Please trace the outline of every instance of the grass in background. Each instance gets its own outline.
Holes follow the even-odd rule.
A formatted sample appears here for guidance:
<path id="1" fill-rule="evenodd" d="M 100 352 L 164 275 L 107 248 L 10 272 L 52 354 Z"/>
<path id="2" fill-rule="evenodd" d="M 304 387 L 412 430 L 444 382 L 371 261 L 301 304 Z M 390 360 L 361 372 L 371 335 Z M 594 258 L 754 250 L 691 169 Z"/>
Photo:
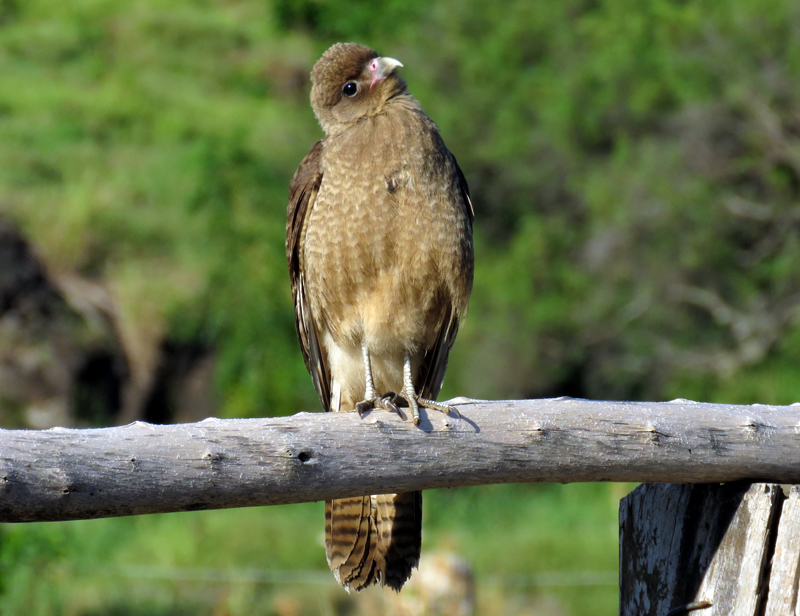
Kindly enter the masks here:
<path id="1" fill-rule="evenodd" d="M 157 515 L 72 522 L 4 525 L 0 537 L 3 615 L 10 616 L 91 616 L 103 614 L 134 616 L 225 614 L 231 616 L 286 614 L 349 614 L 359 609 L 358 598 L 351 598 L 336 585 L 324 559 L 323 510 L 321 502 L 298 505 Z M 423 553 L 452 552 L 470 561 L 476 578 L 479 615 L 506 616 L 521 614 L 528 605 L 546 606 L 536 614 L 611 615 L 617 612 L 616 585 L 580 585 L 572 574 L 597 573 L 613 575 L 617 568 L 617 503 L 629 487 L 619 484 L 528 485 L 524 484 L 431 491 L 425 493 Z"/>

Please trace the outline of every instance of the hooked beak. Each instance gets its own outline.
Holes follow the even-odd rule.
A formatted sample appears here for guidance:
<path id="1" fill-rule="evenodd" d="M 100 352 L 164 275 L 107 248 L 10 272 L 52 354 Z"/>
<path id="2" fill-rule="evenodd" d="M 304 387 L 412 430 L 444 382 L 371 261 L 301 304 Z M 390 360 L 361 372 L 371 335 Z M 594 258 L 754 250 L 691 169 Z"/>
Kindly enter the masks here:
<path id="1" fill-rule="evenodd" d="M 394 58 L 386 57 L 379 57 L 371 60 L 369 67 L 370 71 L 373 72 L 373 77 L 370 84 L 370 89 L 378 82 L 385 79 L 394 72 L 395 69 L 404 65 Z"/>

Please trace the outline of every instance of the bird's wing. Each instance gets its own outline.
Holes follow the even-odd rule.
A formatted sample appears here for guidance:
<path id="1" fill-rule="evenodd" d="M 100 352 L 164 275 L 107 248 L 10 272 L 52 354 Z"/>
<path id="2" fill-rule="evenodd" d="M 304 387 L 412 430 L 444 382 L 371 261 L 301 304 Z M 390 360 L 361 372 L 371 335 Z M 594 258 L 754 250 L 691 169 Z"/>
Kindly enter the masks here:
<path id="1" fill-rule="evenodd" d="M 322 179 L 321 163 L 322 141 L 318 141 L 302 161 L 291 182 L 287 216 L 286 251 L 295 306 L 296 328 L 306 366 L 312 377 L 316 391 L 325 410 L 330 410 L 330 373 L 324 348 L 320 344 L 317 328 L 310 313 L 305 291 L 304 275 L 300 266 L 300 242 L 307 216 L 314 204 Z"/>
<path id="2" fill-rule="evenodd" d="M 469 219 L 470 227 L 471 227 L 474 221 L 474 209 L 471 201 L 468 184 L 464 175 L 457 162 L 456 158 L 451 154 L 452 161 L 454 165 L 458 182 L 458 186 L 462 199 L 462 205 Z"/>
<path id="3" fill-rule="evenodd" d="M 422 397 L 435 400 L 442 386 L 448 361 L 449 353 L 454 343 L 465 309 L 460 306 L 450 305 L 446 312 L 435 344 L 425 353 L 420 366 L 415 387 Z M 474 218 L 474 212 L 466 179 L 454 156 L 450 154 L 456 175 L 458 194 L 460 198 L 460 204 L 467 219 L 471 230 Z"/>
<path id="4" fill-rule="evenodd" d="M 448 310 L 435 345 L 424 354 L 420 367 L 415 388 L 423 398 L 435 400 L 442 386 L 450 352 L 456 337 L 460 320 L 459 316 Z"/>

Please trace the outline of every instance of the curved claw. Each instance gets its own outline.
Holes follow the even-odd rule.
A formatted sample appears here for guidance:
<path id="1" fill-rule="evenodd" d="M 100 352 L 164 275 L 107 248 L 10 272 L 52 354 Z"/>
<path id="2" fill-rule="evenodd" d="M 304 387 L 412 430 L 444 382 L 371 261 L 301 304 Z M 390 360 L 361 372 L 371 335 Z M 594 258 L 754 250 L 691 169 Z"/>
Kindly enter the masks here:
<path id="1" fill-rule="evenodd" d="M 384 408 L 399 415 L 400 413 L 396 404 L 397 399 L 397 395 L 393 392 L 389 392 L 381 396 L 378 400 L 380 405 Z"/>
<path id="2" fill-rule="evenodd" d="M 366 399 L 359 402 L 355 405 L 355 409 L 362 418 L 365 413 L 375 408 L 375 398 L 371 399 Z"/>
<path id="3" fill-rule="evenodd" d="M 382 396 L 366 399 L 359 402 L 355 405 L 355 409 L 362 418 L 364 413 L 377 408 L 382 408 L 400 415 L 396 402 L 397 402 L 397 395 L 393 392 L 389 392 Z"/>

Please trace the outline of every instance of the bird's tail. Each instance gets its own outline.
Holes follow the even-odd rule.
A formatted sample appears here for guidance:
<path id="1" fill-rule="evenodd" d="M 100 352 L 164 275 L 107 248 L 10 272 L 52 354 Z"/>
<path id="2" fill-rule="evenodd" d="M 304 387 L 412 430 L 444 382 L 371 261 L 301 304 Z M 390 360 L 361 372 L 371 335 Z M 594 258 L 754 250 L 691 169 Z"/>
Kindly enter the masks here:
<path id="1" fill-rule="evenodd" d="M 379 583 L 399 591 L 419 562 L 421 541 L 422 492 L 409 492 L 401 494 L 390 494 L 338 499 L 326 502 L 325 510 L 326 552 L 329 565 L 336 579 L 349 591 L 358 591 L 374 583 Z"/>

